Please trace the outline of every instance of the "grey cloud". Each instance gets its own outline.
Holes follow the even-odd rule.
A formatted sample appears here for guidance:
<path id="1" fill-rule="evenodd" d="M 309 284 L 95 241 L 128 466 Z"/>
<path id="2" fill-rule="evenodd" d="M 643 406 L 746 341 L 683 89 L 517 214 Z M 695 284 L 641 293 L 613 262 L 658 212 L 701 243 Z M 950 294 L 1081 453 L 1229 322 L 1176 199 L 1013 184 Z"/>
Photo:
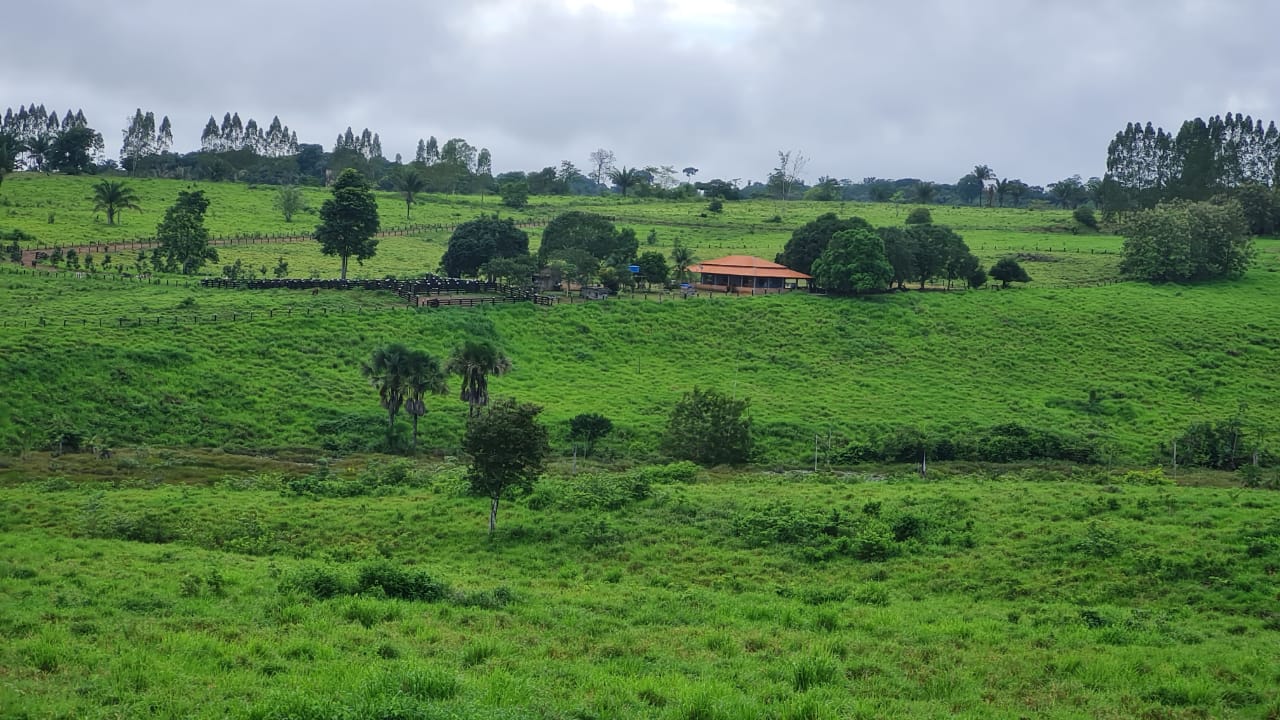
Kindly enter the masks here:
<path id="1" fill-rule="evenodd" d="M 380 132 L 386 152 L 410 155 L 419 136 L 461 137 L 493 151 L 497 169 L 534 169 L 568 159 L 583 165 L 594 147 L 611 147 L 625 164 L 696 164 L 704 176 L 763 178 L 780 149 L 801 149 L 810 156 L 809 177 L 915 176 L 951 182 L 977 163 L 991 164 L 1000 174 L 1042 184 L 1073 173 L 1102 174 L 1106 142 L 1127 121 L 1149 119 L 1170 128 L 1188 117 L 1235 111 L 1271 119 L 1278 112 L 1274 80 L 1280 73 L 1268 32 L 1280 24 L 1280 8 L 1264 0 L 1163 2 L 1088 0 L 1067 4 L 1014 0 L 990 5 L 931 0 L 892 4 L 854 0 L 737 1 L 739 25 L 718 28 L 712 15 L 691 26 L 671 21 L 669 0 L 634 0 L 629 15 L 584 6 L 574 11 L 558 0 L 484 0 L 472 3 L 383 0 L 355 3 L 226 0 L 217 4 L 137 0 L 112 3 L 48 0 L 7 8 L 8 26 L 43 30 L 6 34 L 6 61 L 0 69 L 0 106 L 39 101 L 60 109 L 82 107 L 115 152 L 125 118 L 138 106 L 172 116 L 180 150 L 195 147 L 206 117 L 232 110 L 266 123 L 276 113 L 306 141 L 328 145 L 348 125 Z M 686 12 L 710 6 L 685 0 Z"/>

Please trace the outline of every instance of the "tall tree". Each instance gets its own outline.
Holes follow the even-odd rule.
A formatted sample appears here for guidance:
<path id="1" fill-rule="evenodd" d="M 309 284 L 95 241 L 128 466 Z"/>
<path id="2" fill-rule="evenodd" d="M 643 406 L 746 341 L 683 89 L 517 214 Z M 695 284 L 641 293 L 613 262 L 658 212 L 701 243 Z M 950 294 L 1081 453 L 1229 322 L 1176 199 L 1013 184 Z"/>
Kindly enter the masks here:
<path id="1" fill-rule="evenodd" d="M 475 414 L 469 418 L 463 442 L 463 450 L 471 460 L 466 476 L 471 490 L 474 494 L 489 498 L 491 502 L 488 527 L 490 537 L 495 533 L 500 500 L 515 490 L 529 491 L 541 475 L 550 450 L 547 430 L 536 418 L 542 409 L 535 405 L 518 403 L 512 399 L 502 399 L 482 414 Z"/>
<path id="2" fill-rule="evenodd" d="M 789 200 L 794 189 L 803 182 L 802 175 L 809 159 L 800 151 L 785 151 L 779 150 L 777 154 L 779 163 L 769 175 L 766 184 L 771 194 L 775 197 L 782 200 Z"/>
<path id="3" fill-rule="evenodd" d="M 162 258 L 164 268 L 169 271 L 177 270 L 184 274 L 196 273 L 206 262 L 217 262 L 218 252 L 208 244 L 208 232 L 204 225 L 204 216 L 209 204 L 202 191 L 180 191 L 176 202 L 166 210 L 165 216 L 157 228 L 156 237 L 159 245 L 153 254 L 153 258 Z"/>
<path id="4" fill-rule="evenodd" d="M 913 188 L 916 201 L 922 204 L 932 204 L 936 198 L 937 192 L 937 188 L 934 183 L 926 181 L 919 181 Z"/>
<path id="5" fill-rule="evenodd" d="M 511 368 L 511 362 L 498 348 L 488 341 L 478 341 L 468 340 L 454 351 L 446 366 L 447 373 L 459 375 L 461 379 L 460 400 L 469 403 L 471 417 L 479 415 L 481 409 L 489 403 L 488 380 L 489 375 L 500 376 L 506 374 Z"/>
<path id="6" fill-rule="evenodd" d="M 377 244 L 375 236 L 380 226 L 376 202 L 368 182 L 358 171 L 349 168 L 343 171 L 332 187 L 333 196 L 325 201 L 320 210 L 321 222 L 315 232 L 316 239 L 320 242 L 323 254 L 341 258 L 341 279 L 346 281 L 349 258 L 354 257 L 360 262 L 375 255 Z"/>
<path id="7" fill-rule="evenodd" d="M 411 373 L 414 360 L 413 352 L 401 343 L 395 343 L 376 349 L 372 354 L 369 361 L 361 366 L 362 373 L 378 391 L 380 403 L 388 415 L 387 438 L 393 437 L 395 418 L 404 403 L 405 397 L 408 391 L 408 379 Z"/>
<path id="8" fill-rule="evenodd" d="M 619 231 L 607 217 L 580 211 L 570 211 L 557 216 L 544 229 L 542 242 L 539 249 L 539 258 L 544 260 L 555 251 L 577 248 L 584 250 L 599 260 L 610 261 L 611 265 L 617 262 L 628 262 L 635 257 L 640 245 L 633 229 L 625 228 Z"/>
<path id="9" fill-rule="evenodd" d="M 105 179 L 95 183 L 92 187 L 93 193 L 94 211 L 106 211 L 108 225 L 114 225 L 117 213 L 126 209 L 142 210 L 138 204 L 139 198 L 136 192 L 124 182 Z"/>
<path id="10" fill-rule="evenodd" d="M 415 166 L 403 166 L 391 175 L 390 179 L 395 190 L 400 193 L 406 203 L 406 220 L 410 219 L 410 211 L 415 195 L 425 192 L 427 188 L 427 183 L 425 178 Z"/>
<path id="11" fill-rule="evenodd" d="M 404 404 L 405 411 L 412 417 L 413 452 L 417 450 L 419 419 L 426 413 L 425 398 L 426 394 L 443 395 L 448 392 L 445 374 L 439 358 L 421 351 L 412 351 L 410 355 L 409 367 L 405 377 L 406 394 Z"/>
<path id="12" fill-rule="evenodd" d="M 994 170 L 985 164 L 976 165 L 971 174 L 982 183 L 982 193 L 991 197 L 994 197 L 988 190 L 989 186 L 993 184 L 996 177 Z"/>
<path id="13" fill-rule="evenodd" d="M 587 177 L 603 189 L 605 181 L 609 177 L 609 173 L 614 169 L 615 156 L 612 151 L 604 148 L 599 148 L 589 154 L 589 158 L 591 170 Z"/>

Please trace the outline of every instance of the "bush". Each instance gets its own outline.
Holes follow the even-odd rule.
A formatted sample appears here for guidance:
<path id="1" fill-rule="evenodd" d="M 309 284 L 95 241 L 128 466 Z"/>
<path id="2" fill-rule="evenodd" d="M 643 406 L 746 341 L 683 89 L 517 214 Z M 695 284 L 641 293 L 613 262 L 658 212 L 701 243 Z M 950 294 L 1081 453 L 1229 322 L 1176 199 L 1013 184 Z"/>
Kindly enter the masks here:
<path id="1" fill-rule="evenodd" d="M 280 591 L 285 592 L 296 592 L 319 600 L 323 600 L 350 594 L 354 586 L 348 577 L 337 568 L 318 565 L 306 565 L 285 576 L 280 583 Z"/>
<path id="2" fill-rule="evenodd" d="M 744 416 L 750 402 L 731 398 L 713 390 L 703 391 L 696 387 L 679 401 L 670 414 L 666 435 L 662 444 L 664 450 L 675 458 L 705 465 L 740 464 L 748 461 L 752 447 L 751 419 Z"/>
<path id="3" fill-rule="evenodd" d="M 989 271 L 990 277 L 1000 281 L 1003 287 L 1008 287 L 1010 282 L 1030 282 L 1031 278 L 1014 257 L 1005 257 L 998 261 Z"/>
<path id="4" fill-rule="evenodd" d="M 906 219 L 905 224 L 909 225 L 932 224 L 932 219 L 931 214 L 928 208 L 918 207 L 910 211 Z"/>
<path id="5" fill-rule="evenodd" d="M 415 601 L 433 602 L 443 599 L 450 592 L 447 585 L 423 571 L 408 570 L 395 566 L 388 562 L 379 562 L 362 566 L 355 588 L 359 593 L 380 592 L 384 597 Z"/>
<path id="6" fill-rule="evenodd" d="M 1093 209 L 1086 206 L 1079 206 L 1073 212 L 1073 218 L 1082 226 L 1095 231 L 1099 230 L 1098 222 Z"/>
<path id="7" fill-rule="evenodd" d="M 707 207 L 708 211 L 715 213 L 719 213 L 723 211 L 723 201 L 719 198 L 714 198 L 709 203 Z"/>

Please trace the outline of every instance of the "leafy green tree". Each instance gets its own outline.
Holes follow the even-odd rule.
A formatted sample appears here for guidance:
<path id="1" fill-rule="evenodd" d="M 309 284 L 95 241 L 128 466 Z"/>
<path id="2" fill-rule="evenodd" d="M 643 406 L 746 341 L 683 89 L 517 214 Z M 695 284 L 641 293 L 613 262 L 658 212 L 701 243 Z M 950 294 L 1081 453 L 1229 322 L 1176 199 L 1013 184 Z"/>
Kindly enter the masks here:
<path id="1" fill-rule="evenodd" d="M 1005 185 L 1004 194 L 1008 196 L 1012 199 L 1014 207 L 1018 207 L 1021 200 L 1030 190 L 1029 186 L 1023 181 L 1019 179 L 1007 180 Z"/>
<path id="2" fill-rule="evenodd" d="M 77 124 L 59 132 L 53 137 L 44 159 L 50 170 L 71 175 L 87 174 L 94 173 L 96 166 L 96 158 L 102 154 L 105 148 L 102 136 L 91 128 Z"/>
<path id="3" fill-rule="evenodd" d="M 375 236 L 380 226 L 376 200 L 366 179 L 356 170 L 349 168 L 342 172 L 332 187 L 333 196 L 325 201 L 320 210 L 321 222 L 315 232 L 316 239 L 320 242 L 323 255 L 341 257 L 341 279 L 346 281 L 349 258 L 354 257 L 360 262 L 375 256 L 377 243 Z"/>
<path id="4" fill-rule="evenodd" d="M 593 283 L 601 271 L 601 261 L 583 248 L 572 248 L 557 251 L 548 259 L 548 266 L 558 267 L 565 277 L 578 284 L 579 288 L 584 288 Z"/>
<path id="5" fill-rule="evenodd" d="M 503 399 L 496 402 L 484 412 L 469 417 L 462 450 L 471 458 L 466 476 L 471 492 L 490 499 L 489 532 L 490 538 L 496 530 L 500 499 L 518 490 L 528 493 L 542 474 L 550 449 L 547 430 L 536 418 L 542 409 L 535 405 L 518 403 L 513 399 Z"/>
<path id="6" fill-rule="evenodd" d="M 302 211 L 305 205 L 305 201 L 301 189 L 291 185 L 286 185 L 279 188 L 274 199 L 274 207 L 281 212 L 286 222 L 291 223 L 294 215 Z"/>
<path id="7" fill-rule="evenodd" d="M 542 242 L 539 251 L 540 260 L 544 261 L 554 252 L 576 248 L 583 249 L 599 260 L 610 260 L 624 262 L 634 259 L 638 250 L 639 242 L 633 230 L 627 227 L 619 231 L 609 219 L 596 214 L 579 211 L 570 211 L 557 216 L 544 229 Z"/>
<path id="8" fill-rule="evenodd" d="M 1259 182 L 1247 182 L 1236 188 L 1230 193 L 1230 197 L 1239 203 L 1251 234 L 1256 236 L 1273 234 L 1280 229 L 1280 188 L 1272 189 Z"/>
<path id="9" fill-rule="evenodd" d="M 835 234 L 842 231 L 859 229 L 874 230 L 872 226 L 860 217 L 851 217 L 843 220 L 837 217 L 835 213 L 826 213 L 795 230 L 781 253 L 776 256 L 775 262 L 802 273 L 811 274 L 813 263 L 823 252 Z"/>
<path id="10" fill-rule="evenodd" d="M 1005 257 L 993 265 L 989 272 L 990 277 L 1000 281 L 1003 288 L 1007 288 L 1010 282 L 1030 282 L 1031 278 L 1014 257 Z"/>
<path id="11" fill-rule="evenodd" d="M 1182 281 L 1241 277 L 1253 260 L 1253 251 L 1246 220 L 1238 204 L 1233 201 L 1222 205 L 1175 201 L 1136 213 L 1127 219 L 1122 228 L 1124 239 L 1121 272 L 1128 276 L 1154 281 Z"/>
<path id="12" fill-rule="evenodd" d="M 805 192 L 804 199 L 812 201 L 829 202 L 839 200 L 841 196 L 841 188 L 838 180 L 828 176 L 820 177 L 818 183 Z"/>
<path id="13" fill-rule="evenodd" d="M 470 416 L 474 417 L 480 414 L 481 408 L 489 403 L 488 382 L 488 375 L 502 376 L 511 369 L 511 362 L 501 351 L 490 342 L 469 340 L 457 348 L 447 362 L 446 372 L 460 376 L 462 382 L 459 398 L 470 405 Z"/>
<path id="14" fill-rule="evenodd" d="M 582 413 L 570 419 L 570 438 L 574 440 L 580 440 L 586 443 L 585 456 L 590 456 L 593 452 L 596 441 L 610 434 L 613 429 L 613 424 L 610 419 L 602 415 L 594 413 Z"/>
<path id="15" fill-rule="evenodd" d="M 524 208 L 528 203 L 528 199 L 530 192 L 530 188 L 528 182 L 524 180 L 519 181 L 505 182 L 499 184 L 499 193 L 501 197 L 503 205 L 516 209 Z"/>
<path id="16" fill-rule="evenodd" d="M 905 220 L 905 224 L 909 225 L 932 224 L 932 217 L 928 208 L 921 207 L 917 207 L 910 212 Z"/>
<path id="17" fill-rule="evenodd" d="M 446 380 L 447 376 L 443 369 L 439 358 L 424 352 L 414 350 L 409 353 L 408 368 L 404 375 L 404 386 L 405 390 L 404 409 L 412 419 L 412 449 L 416 452 L 418 441 L 418 431 L 419 419 L 426 413 L 425 398 L 426 394 L 443 395 L 448 392 Z"/>
<path id="18" fill-rule="evenodd" d="M 205 262 L 218 262 L 218 252 L 208 244 L 208 232 L 204 225 L 204 216 L 209 204 L 202 191 L 180 191 L 176 202 L 166 210 L 165 215 L 155 231 L 159 245 L 153 253 L 153 263 L 163 258 L 163 267 L 169 271 L 178 270 L 184 274 L 191 274 L 199 271 Z"/>
<path id="19" fill-rule="evenodd" d="M 362 364 L 362 373 L 378 391 L 381 406 L 388 414 L 387 436 L 392 437 L 396 416 L 403 405 L 408 388 L 408 380 L 414 360 L 413 352 L 401 343 L 394 343 L 375 350 L 367 363 Z"/>
<path id="20" fill-rule="evenodd" d="M 1085 206 L 1079 206 L 1073 212 L 1073 217 L 1079 225 L 1088 229 L 1095 231 L 1099 229 L 1097 218 L 1092 208 Z"/>
<path id="21" fill-rule="evenodd" d="M 662 253 L 650 251 L 640 255 L 637 261 L 640 270 L 639 275 L 647 284 L 657 283 L 662 284 L 666 282 L 670 274 L 670 270 L 665 257 Z"/>
<path id="22" fill-rule="evenodd" d="M 663 450 L 674 458 L 688 460 L 704 465 L 739 464 L 747 462 L 752 449 L 751 420 L 746 414 L 749 404 L 747 400 L 736 400 L 714 390 L 702 390 L 696 387 L 678 401 L 670 415 L 662 446 Z"/>
<path id="23" fill-rule="evenodd" d="M 883 240 L 874 230 L 862 228 L 837 232 L 822 254 L 813 262 L 813 275 L 819 286 L 833 293 L 856 295 L 866 291 L 883 289 L 892 280 L 893 270 L 886 257 Z"/>
<path id="24" fill-rule="evenodd" d="M 529 252 L 529 235 L 516 226 L 514 220 L 493 215 L 480 217 L 458 226 L 451 236 L 441 263 L 445 273 L 451 277 L 473 276 L 486 264 L 497 258 L 514 258 L 527 256 Z"/>
<path id="25" fill-rule="evenodd" d="M 983 181 L 971 173 L 962 177 L 956 184 L 956 193 L 963 203 L 967 204 L 971 204 L 981 199 L 984 188 Z"/>
<path id="26" fill-rule="evenodd" d="M 427 181 L 423 174 L 414 166 L 403 166 L 390 176 L 391 184 L 406 202 L 406 220 L 410 219 L 410 212 L 415 196 L 427 191 Z"/>
<path id="27" fill-rule="evenodd" d="M 966 285 L 970 289 L 978 289 L 984 286 L 988 280 L 988 275 L 985 269 L 979 266 L 971 271 L 965 278 Z"/>
<path id="28" fill-rule="evenodd" d="M 125 209 L 142 210 L 138 204 L 139 198 L 136 192 L 123 181 L 116 181 L 105 179 L 92 185 L 93 195 L 90 199 L 94 201 L 94 211 L 106 211 L 108 225 L 114 225 L 117 213 Z"/>
<path id="29" fill-rule="evenodd" d="M 620 168 L 612 169 L 608 171 L 607 176 L 612 184 L 617 187 L 623 197 L 627 196 L 628 189 L 635 187 L 641 183 L 645 176 L 641 170 L 637 168 L 627 168 L 625 165 Z"/>
<path id="30" fill-rule="evenodd" d="M 913 279 L 918 281 L 920 289 L 924 289 L 926 283 L 944 272 L 948 260 L 956 251 L 957 244 L 962 244 L 960 237 L 948 227 L 937 225 L 915 225 L 907 227 L 906 232 L 912 254 Z"/>

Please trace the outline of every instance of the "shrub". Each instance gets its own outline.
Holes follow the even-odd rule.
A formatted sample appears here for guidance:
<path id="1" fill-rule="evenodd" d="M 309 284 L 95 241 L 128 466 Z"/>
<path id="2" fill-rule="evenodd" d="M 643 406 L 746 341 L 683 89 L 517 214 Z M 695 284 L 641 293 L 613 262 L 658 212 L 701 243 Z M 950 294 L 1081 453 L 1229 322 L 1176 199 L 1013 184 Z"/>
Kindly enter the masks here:
<path id="1" fill-rule="evenodd" d="M 702 469 L 697 464 L 690 461 L 680 461 L 663 465 L 649 465 L 634 469 L 630 474 L 634 476 L 638 482 L 648 485 L 662 483 L 691 483 L 696 481 Z"/>
<path id="2" fill-rule="evenodd" d="M 443 599 L 449 592 L 448 586 L 424 571 L 408 570 L 393 565 L 384 561 L 361 566 L 355 588 L 359 593 L 379 592 L 386 597 L 406 600 L 432 602 Z"/>
<path id="3" fill-rule="evenodd" d="M 1095 231 L 1099 230 L 1098 222 L 1093 209 L 1086 206 L 1079 206 L 1073 212 L 1073 218 L 1082 226 Z"/>
<path id="4" fill-rule="evenodd" d="M 297 592 L 321 600 L 328 599 L 352 593 L 353 585 L 347 576 L 336 568 L 318 565 L 307 565 L 299 568 L 283 577 L 280 583 L 280 590 L 284 592 Z"/>
<path id="5" fill-rule="evenodd" d="M 713 198 L 709 203 L 707 207 L 708 211 L 715 213 L 719 213 L 723 211 L 723 201 L 719 198 Z"/>
<path id="6" fill-rule="evenodd" d="M 705 465 L 740 464 L 748 461 L 752 448 L 751 419 L 745 416 L 749 404 L 748 400 L 736 400 L 714 390 L 701 390 L 696 387 L 678 402 L 670 414 L 663 449 L 674 457 Z"/>
<path id="7" fill-rule="evenodd" d="M 910 211 L 906 219 L 905 224 L 909 225 L 932 224 L 932 218 L 929 209 L 924 207 L 917 207 Z"/>

